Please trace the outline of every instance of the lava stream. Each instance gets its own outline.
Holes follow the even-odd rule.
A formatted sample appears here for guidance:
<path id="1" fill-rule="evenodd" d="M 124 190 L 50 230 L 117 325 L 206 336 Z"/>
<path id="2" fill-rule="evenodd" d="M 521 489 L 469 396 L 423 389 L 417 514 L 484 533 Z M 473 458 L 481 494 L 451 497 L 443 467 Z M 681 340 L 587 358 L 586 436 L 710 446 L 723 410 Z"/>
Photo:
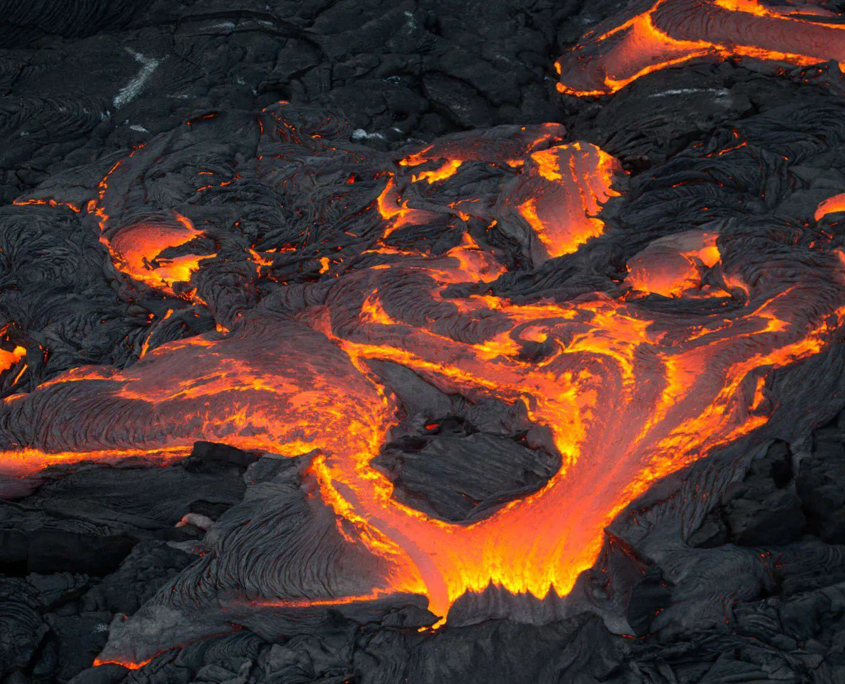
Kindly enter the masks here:
<path id="1" fill-rule="evenodd" d="M 381 184 L 360 217 L 378 227 L 363 266 L 341 274 L 331 273 L 334 260 L 320 256 L 322 282 L 304 286 L 276 311 L 272 297 L 240 315 L 232 328 L 162 344 L 126 369 L 87 367 L 70 370 L 26 394 L 13 394 L 2 401 L 0 471 L 13 476 L 31 475 L 51 464 L 142 455 L 165 461 L 184 456 L 196 440 L 207 440 L 289 456 L 311 454 L 302 485 L 311 505 L 332 513 L 345 543 L 360 552 L 369 587 L 347 594 L 264 597 L 270 604 L 289 607 L 334 605 L 396 594 L 423 594 L 433 613 L 444 617 L 458 596 L 493 585 L 539 597 L 570 592 L 579 574 L 594 563 L 610 521 L 655 481 L 764 425 L 772 408 L 765 398 L 769 373 L 820 353 L 835 337 L 845 314 L 845 279 L 839 253 L 819 253 L 823 278 L 805 282 L 806 270 L 795 269 L 788 278 L 762 268 L 748 284 L 731 264 L 731 245 L 714 232 L 688 231 L 655 241 L 628 261 L 629 274 L 616 297 L 597 292 L 563 302 L 542 300 L 522 304 L 490 293 L 489 285 L 506 271 L 495 249 L 470 236 L 467 225 L 497 216 L 503 230 L 534 263 L 573 258 L 607 236 L 601 214 L 605 203 L 621 193 L 613 185 L 622 172 L 614 158 L 586 143 L 559 144 L 560 127 L 515 132 L 502 146 L 483 136 L 432 145 L 374 177 Z M 446 393 L 524 405 L 530 420 L 549 431 L 563 466 L 539 491 L 506 504 L 474 523 L 449 523 L 396 500 L 392 480 L 370 464 L 401 419 L 403 406 L 369 363 L 374 360 L 401 364 Z M 110 216 L 110 183 L 129 183 L 115 164 L 89 205 L 119 269 L 168 296 L 214 259 L 191 253 L 178 263 L 158 258 L 167 249 L 188 249 L 201 233 L 184 217 L 122 225 Z M 506 164 L 509 176 L 483 204 L 476 196 L 428 200 L 417 208 L 404 193 L 403 167 L 411 173 L 410 185 L 428 191 L 457 180 L 475 164 Z M 387 246 L 406 227 L 444 221 L 460 238 L 440 254 Z M 730 301 L 736 306 L 726 315 L 664 312 L 641 304 L 641 297 Z"/>
<path id="2" fill-rule="evenodd" d="M 596 96 L 616 92 L 646 74 L 683 64 L 698 58 L 725 59 L 735 57 L 807 66 L 830 60 L 845 63 L 845 25 L 824 22 L 837 16 L 821 8 L 791 9 L 771 7 L 757 0 L 653 0 L 634 4 L 623 21 L 603 25 L 587 35 L 572 51 L 562 56 L 555 65 L 560 78 L 558 92 L 581 96 Z"/>
<path id="3" fill-rule="evenodd" d="M 3 454 L 4 470 L 32 471 L 53 460 L 85 458 L 93 448 L 119 456 L 142 444 L 149 452 L 178 452 L 201 438 L 293 456 L 319 448 L 311 468 L 323 500 L 358 531 L 359 539 L 390 567 L 375 583 L 381 592 L 426 593 L 432 612 L 444 616 L 452 602 L 467 590 L 481 591 L 492 582 L 514 592 L 567 594 L 579 573 L 593 564 L 602 541 L 602 530 L 618 512 L 655 481 L 764 423 L 767 415 L 751 409 L 757 369 L 775 369 L 819 352 L 843 311 L 833 310 L 835 320 L 812 321 L 794 313 L 816 294 L 796 286 L 748 309 L 728 324 L 702 335 L 699 326 L 680 326 L 668 317 L 647 316 L 636 306 L 601 297 L 565 304 L 516 305 L 493 297 L 467 297 L 461 316 L 483 315 L 496 321 L 491 331 L 468 344 L 436 332 L 362 314 L 356 331 L 338 338 L 325 311 L 307 311 L 300 323 L 266 318 L 249 322 L 229 337 L 212 334 L 163 345 L 127 371 L 81 370 L 6 402 L 8 425 L 36 425 L 38 429 L 18 438 L 30 448 Z M 369 464 L 396 418 L 398 406 L 368 372 L 366 358 L 399 362 L 442 387 L 457 387 L 469 397 L 492 395 L 509 402 L 524 401 L 534 422 L 550 428 L 565 465 L 540 492 L 506 505 L 487 518 L 468 525 L 446 523 L 395 501 L 392 482 Z M 382 270 L 366 273 L 373 288 L 369 295 L 388 309 L 394 293 Z M 520 345 L 531 338 L 545 340 L 549 353 L 540 364 L 521 359 Z M 457 258 L 447 256 L 420 267 L 440 287 L 436 274 L 461 267 Z M 46 409 L 58 395 L 74 409 L 49 415 Z M 123 416 L 130 428 L 116 434 L 111 427 L 114 415 Z"/>

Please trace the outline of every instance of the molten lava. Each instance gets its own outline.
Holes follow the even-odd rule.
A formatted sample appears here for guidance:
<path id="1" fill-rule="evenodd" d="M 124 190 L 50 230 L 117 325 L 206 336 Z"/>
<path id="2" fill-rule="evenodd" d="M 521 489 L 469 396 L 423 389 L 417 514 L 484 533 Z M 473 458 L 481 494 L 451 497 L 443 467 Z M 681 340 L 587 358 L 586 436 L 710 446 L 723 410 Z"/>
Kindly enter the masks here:
<path id="1" fill-rule="evenodd" d="M 601 208 L 611 197 L 620 195 L 612 186 L 614 175 L 623 173 L 621 167 L 615 159 L 595 146 L 576 142 L 570 145 L 562 145 L 533 153 L 522 175 L 515 180 L 503 198 L 503 203 L 514 205 L 517 212 L 530 226 L 536 239 L 531 251 L 535 263 L 572 253 L 588 240 L 602 234 L 605 224 L 597 217 Z"/>
<path id="2" fill-rule="evenodd" d="M 0 348 L 0 372 L 8 370 L 17 364 L 19 360 L 26 355 L 26 349 L 18 345 L 16 346 L 10 351 Z"/>
<path id="3" fill-rule="evenodd" d="M 829 198 L 820 203 L 814 215 L 814 219 L 817 221 L 821 220 L 824 216 L 835 213 L 845 212 L 845 193 L 842 193 Z"/>
<path id="4" fill-rule="evenodd" d="M 583 96 L 596 96 L 616 92 L 644 75 L 702 58 L 722 60 L 734 57 L 803 66 L 807 66 L 830 60 L 845 63 L 845 25 L 829 21 L 839 16 L 818 7 L 797 9 L 771 6 L 757 0 L 654 0 L 650 5 L 636 2 L 624 20 L 602 25 L 585 36 L 580 43 L 555 64 L 561 80 L 556 88 L 562 93 Z M 645 11 L 636 11 L 645 5 Z"/>
<path id="5" fill-rule="evenodd" d="M 203 234 L 196 230 L 187 218 L 177 215 L 172 222 L 146 223 L 129 226 L 121 230 L 107 242 L 116 267 L 128 275 L 154 288 L 174 294 L 173 286 L 179 283 L 188 284 L 193 273 L 199 270 L 201 260 L 209 257 L 190 253 L 170 257 L 164 256 L 167 250 L 187 245 Z"/>
<path id="6" fill-rule="evenodd" d="M 656 240 L 630 260 L 628 264 L 629 272 L 625 282 L 638 292 L 654 293 L 667 297 L 679 297 L 690 294 L 690 290 L 701 289 L 702 271 L 713 267 L 719 263 L 721 257 L 716 243 L 717 234 L 698 231 L 688 231 Z"/>
<path id="7" fill-rule="evenodd" d="M 394 594 L 424 594 L 433 613 L 444 617 L 458 596 L 494 585 L 539 597 L 569 592 L 579 574 L 594 563 L 610 520 L 654 482 L 766 423 L 765 382 L 771 372 L 821 352 L 842 323 L 845 282 L 841 260 L 831 255 L 827 284 L 821 288 L 762 275 L 740 290 L 746 298 L 731 316 L 681 318 L 599 293 L 564 302 L 519 303 L 483 293 L 446 294 L 455 285 L 488 283 L 505 272 L 494 251 L 465 234 L 458 245 L 438 255 L 415 249 L 374 249 L 381 262 L 332 277 L 325 299 L 283 316 L 261 307 L 243 316 L 237 327 L 163 344 L 125 370 L 91 366 L 72 370 L 27 393 L 5 398 L 2 468 L 6 474 L 29 475 L 52 463 L 142 455 L 161 460 L 183 457 L 198 439 L 293 456 L 314 452 L 305 477 L 313 484 L 312 497 L 330 507 L 347 542 L 369 555 L 372 590 L 365 594 L 279 598 L 280 607 L 334 605 Z M 549 430 L 564 465 L 544 487 L 470 524 L 448 523 L 397 501 L 389 478 L 370 463 L 402 416 L 402 405 L 367 364 L 371 359 L 401 364 L 440 389 L 477 401 L 488 397 L 524 405 L 531 420 Z M 596 147 L 580 143 L 550 146 L 527 145 L 516 177 L 503 186 L 496 206 L 509 231 L 531 230 L 526 249 L 539 261 L 571 252 L 602 235 L 601 206 L 618 193 L 610 187 L 619 163 Z M 626 284 L 640 293 L 669 297 L 723 298 L 737 296 L 726 283 L 742 281 L 739 272 L 725 272 L 717 235 L 692 231 L 656 241 L 630 260 Z M 110 245 L 117 267 L 165 293 L 204 266 L 204 259 L 160 259 L 163 249 L 182 246 L 198 235 L 189 220 L 113 228 Z M 455 215 L 449 206 L 412 209 L 391 174 L 369 210 L 382 224 L 381 240 L 400 226 Z M 467 152 L 425 176 L 415 171 L 411 183 L 447 183 L 472 155 Z M 718 273 L 724 286 L 701 284 L 706 271 Z M 542 357 L 523 353 L 529 344 L 542 344 Z M 125 430 L 114 430 L 115 419 L 125 422 Z"/>

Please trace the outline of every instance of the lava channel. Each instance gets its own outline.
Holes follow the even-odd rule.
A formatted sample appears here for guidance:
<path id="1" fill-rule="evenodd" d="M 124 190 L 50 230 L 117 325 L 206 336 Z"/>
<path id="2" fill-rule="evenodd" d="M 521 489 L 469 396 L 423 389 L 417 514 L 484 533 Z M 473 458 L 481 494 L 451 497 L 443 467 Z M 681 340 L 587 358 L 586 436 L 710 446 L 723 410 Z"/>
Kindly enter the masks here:
<path id="1" fill-rule="evenodd" d="M 522 257 L 538 264 L 576 258 L 610 236 L 602 217 L 606 203 L 625 197 L 614 183 L 623 176 L 616 160 L 588 143 L 560 143 L 553 128 L 536 126 L 530 131 L 497 131 L 507 139 L 499 148 L 482 134 L 443 144 L 441 153 L 422 152 L 373 175 L 373 200 L 353 213 L 352 223 L 375 227 L 355 269 L 320 269 L 315 282 L 273 284 L 275 293 L 238 316 L 233 328 L 166 342 L 126 369 L 92 365 L 67 371 L 31 391 L 5 397 L 0 414 L 0 467 L 5 475 L 29 477 L 49 465 L 141 455 L 165 462 L 184 456 L 198 439 L 307 459 L 301 492 L 311 516 L 335 525 L 333 540 L 350 553 L 332 566 L 337 575 L 317 588 L 297 585 L 312 553 L 299 553 L 287 573 L 273 576 L 283 586 L 273 595 L 254 596 L 267 578 L 243 583 L 213 602 L 226 610 L 245 603 L 299 609 L 419 594 L 436 616 L 445 616 L 458 597 L 494 586 L 539 597 L 570 592 L 579 574 L 594 564 L 610 521 L 656 481 L 765 425 L 773 407 L 764 399 L 770 374 L 820 353 L 838 339 L 845 311 L 845 277 L 839 252 L 817 249 L 812 267 L 798 258 L 790 269 L 753 268 L 754 278 L 745 278 L 741 266 L 747 245 L 714 231 L 690 231 L 654 242 L 628 260 L 629 277 L 613 292 L 589 292 L 565 301 L 539 297 L 524 302 L 491 293 L 490 284 L 506 272 L 501 251 L 480 237 L 496 229 L 519 245 Z M 373 362 L 400 364 L 444 393 L 523 406 L 532 423 L 548 431 L 563 465 L 539 491 L 503 504 L 487 516 L 467 523 L 447 522 L 396 500 L 393 481 L 370 463 L 402 419 L 403 406 L 390 384 L 376 373 Z M 140 151 L 121 169 L 113 168 L 88 211 L 110 241 L 112 258 L 128 275 L 172 298 L 174 282 L 191 283 L 220 257 L 199 258 L 182 271 L 164 271 L 145 256 L 190 243 L 199 230 L 187 221 L 120 225 L 110 208 L 127 172 L 148 153 Z M 455 243 L 438 253 L 396 241 L 408 226 L 421 230 L 445 225 Z M 719 315 L 648 306 L 648 297 L 734 303 Z M 491 163 L 509 175 L 482 199 L 461 177 Z M 273 568 L 275 554 L 296 552 L 296 544 L 259 552 Z M 524 211 L 526 193 L 537 190 L 534 213 Z M 113 645 L 102 660 L 127 660 Z M 182 305 L 206 309 L 205 301 L 192 296 Z M 141 237 L 121 246 L 121 234 Z M 216 589 L 205 584 L 190 595 Z"/>
<path id="2" fill-rule="evenodd" d="M 581 96 L 600 96 L 615 92 L 647 74 L 704 58 L 719 60 L 736 58 L 798 66 L 809 66 L 832 60 L 841 63 L 845 61 L 845 25 L 832 22 L 840 16 L 821 7 L 803 6 L 799 9 L 770 6 L 757 0 L 646 0 L 642 2 L 633 2 L 621 20 L 615 17 L 587 34 L 572 50 L 561 57 L 555 65 L 560 78 L 557 88 L 560 93 Z"/>

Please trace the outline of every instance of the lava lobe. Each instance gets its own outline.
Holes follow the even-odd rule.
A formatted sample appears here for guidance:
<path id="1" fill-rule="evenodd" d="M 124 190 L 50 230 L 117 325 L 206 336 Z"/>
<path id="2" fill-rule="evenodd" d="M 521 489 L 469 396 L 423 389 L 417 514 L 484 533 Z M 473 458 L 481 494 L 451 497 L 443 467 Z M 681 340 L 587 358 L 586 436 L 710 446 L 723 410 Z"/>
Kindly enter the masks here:
<path id="1" fill-rule="evenodd" d="M 164 649 L 242 625 L 270 635 L 306 623 L 328 607 L 368 619 L 403 605 L 430 611 L 430 624 L 447 617 L 459 599 L 493 588 L 537 598 L 567 595 L 598 558 L 608 524 L 658 481 L 739 440 L 759 441 L 771 418 L 801 414 L 779 378 L 829 354 L 841 339 L 845 312 L 845 264 L 841 247 L 815 224 L 843 207 L 841 194 L 827 199 L 802 222 L 756 222 L 748 218 L 656 227 L 624 211 L 645 194 L 612 155 L 591 142 L 572 140 L 562 124 L 499 127 L 455 135 L 388 153 L 357 144 L 342 117 L 281 102 L 260 112 L 208 116 L 153 139 L 110 166 L 95 185 L 20 198 L 15 212 L 55 212 L 96 240 L 96 253 L 128 305 L 153 301 L 155 312 L 137 325 L 134 353 L 116 364 L 71 364 L 30 387 L 18 384 L 29 353 L 3 330 L 0 369 L 9 392 L 0 405 L 0 472 L 7 480 L 38 477 L 45 468 L 139 458 L 162 465 L 185 457 L 199 440 L 270 454 L 249 471 L 248 496 L 209 531 L 205 553 L 126 622 L 115 624 L 99 661 L 139 665 Z M 647 73 L 702 57 L 741 57 L 803 65 L 845 57 L 845 33 L 821 11 L 810 18 L 746 0 L 638 2 L 624 17 L 594 31 L 559 62 L 560 92 L 586 96 L 612 93 Z M 457 409 L 487 422 L 497 437 L 474 440 L 492 452 L 500 447 L 533 468 L 532 449 L 547 460 L 515 493 L 467 503 L 463 518 L 420 505 L 394 481 L 400 468 L 384 456 L 384 446 Z M 523 443 L 501 447 L 515 433 Z"/>

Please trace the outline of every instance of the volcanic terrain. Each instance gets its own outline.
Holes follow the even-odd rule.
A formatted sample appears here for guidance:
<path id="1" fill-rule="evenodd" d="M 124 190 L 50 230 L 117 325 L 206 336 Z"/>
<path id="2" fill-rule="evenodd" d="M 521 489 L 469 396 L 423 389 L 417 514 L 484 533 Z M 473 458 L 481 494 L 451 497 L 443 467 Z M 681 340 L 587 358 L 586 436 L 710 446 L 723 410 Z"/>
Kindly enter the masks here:
<path id="1" fill-rule="evenodd" d="M 696 683 L 845 682 L 845 6 L 808 0 L 518 0 L 456 3 L 449 0 L 234 0 L 14 0 L 0 3 L 0 130 L 0 655 L 2 684 L 453 682 Z"/>

